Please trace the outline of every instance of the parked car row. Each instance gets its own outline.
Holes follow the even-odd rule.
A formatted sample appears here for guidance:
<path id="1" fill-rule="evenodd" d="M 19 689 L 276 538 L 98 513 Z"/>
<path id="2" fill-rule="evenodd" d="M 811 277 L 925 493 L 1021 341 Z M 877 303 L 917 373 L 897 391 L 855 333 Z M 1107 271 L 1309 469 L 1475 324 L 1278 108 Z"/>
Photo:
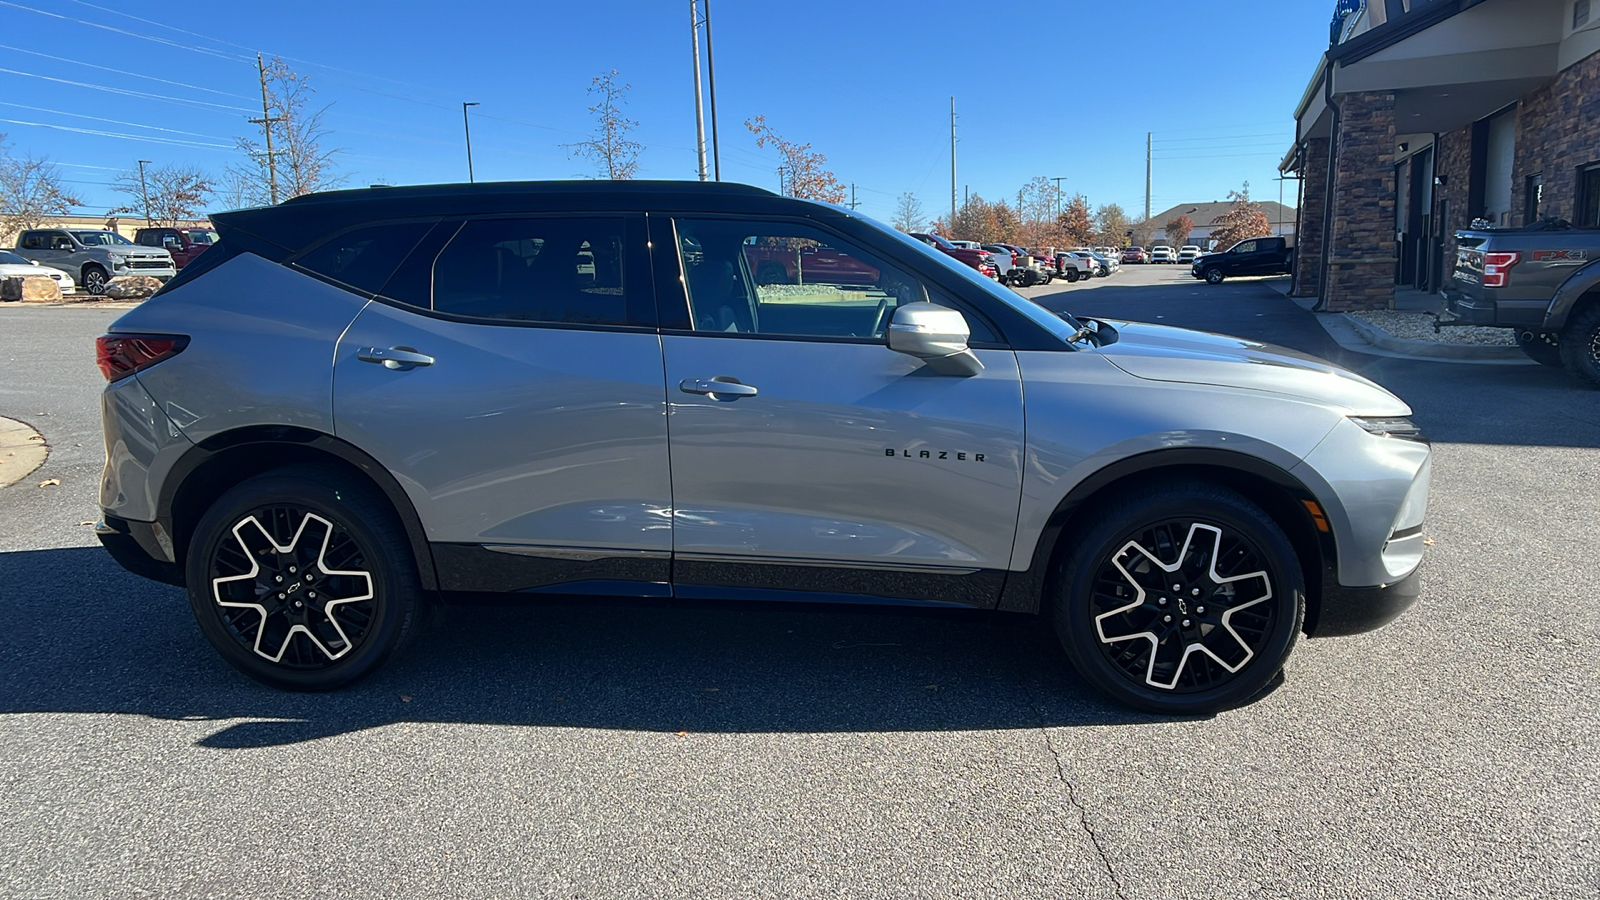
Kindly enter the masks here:
<path id="1" fill-rule="evenodd" d="M 66 294 L 80 288 L 92 295 L 103 294 L 112 277 L 144 274 L 165 282 L 217 240 L 216 232 L 206 228 L 151 227 L 137 230 L 133 241 L 114 231 L 94 229 L 54 228 L 26 230 L 18 235 L 15 249 L 11 252 L 17 259 L 7 261 L 7 266 L 30 266 L 45 270 L 29 273 L 8 271 L 3 274 L 40 274 L 54 278 Z M 60 272 L 65 278 L 57 278 L 52 272 Z"/>

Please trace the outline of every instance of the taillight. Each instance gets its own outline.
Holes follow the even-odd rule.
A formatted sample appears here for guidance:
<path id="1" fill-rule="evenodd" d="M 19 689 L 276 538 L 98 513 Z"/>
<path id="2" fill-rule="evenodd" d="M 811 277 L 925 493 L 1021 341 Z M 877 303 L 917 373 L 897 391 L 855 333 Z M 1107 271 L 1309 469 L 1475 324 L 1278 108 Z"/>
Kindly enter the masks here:
<path id="1" fill-rule="evenodd" d="M 114 382 L 179 353 L 186 347 L 189 340 L 187 336 L 177 335 L 131 334 L 108 334 L 97 338 L 97 364 L 108 381 Z"/>
<path id="2" fill-rule="evenodd" d="M 1520 261 L 1520 252 L 1490 252 L 1484 254 L 1484 266 L 1483 287 L 1503 288 L 1507 285 L 1510 270 Z"/>

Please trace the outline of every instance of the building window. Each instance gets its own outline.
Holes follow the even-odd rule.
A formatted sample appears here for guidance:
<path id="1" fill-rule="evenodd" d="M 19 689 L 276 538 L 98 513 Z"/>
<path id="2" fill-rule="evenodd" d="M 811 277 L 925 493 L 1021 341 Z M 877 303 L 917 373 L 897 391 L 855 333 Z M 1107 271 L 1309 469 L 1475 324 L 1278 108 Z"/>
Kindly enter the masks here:
<path id="1" fill-rule="evenodd" d="M 1578 175 L 1576 214 L 1573 223 L 1578 228 L 1600 228 L 1600 162 L 1595 162 L 1580 169 Z"/>
<path id="2" fill-rule="evenodd" d="M 1572 29 L 1577 30 L 1587 24 L 1590 14 L 1590 0 L 1575 0 L 1573 7 Z"/>

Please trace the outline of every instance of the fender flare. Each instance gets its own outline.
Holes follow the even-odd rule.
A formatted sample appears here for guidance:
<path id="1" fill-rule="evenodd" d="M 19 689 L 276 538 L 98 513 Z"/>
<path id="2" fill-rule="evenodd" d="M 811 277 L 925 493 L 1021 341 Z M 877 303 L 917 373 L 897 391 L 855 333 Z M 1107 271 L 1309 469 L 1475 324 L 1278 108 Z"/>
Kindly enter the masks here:
<path id="1" fill-rule="evenodd" d="M 1544 318 L 1543 331 L 1558 331 L 1565 327 L 1567 321 L 1580 299 L 1596 289 L 1600 289 L 1600 259 L 1591 262 L 1580 268 L 1561 284 L 1552 298 Z"/>
<path id="2" fill-rule="evenodd" d="M 406 492 L 390 472 L 375 459 L 358 447 L 331 435 L 302 427 L 277 425 L 246 427 L 211 436 L 184 452 L 165 477 L 157 505 L 157 518 L 174 536 L 174 505 L 178 492 L 191 474 L 223 453 L 253 447 L 291 446 L 335 458 L 359 470 L 380 490 L 397 514 L 407 535 L 418 570 L 419 580 L 424 590 L 438 590 L 438 578 L 430 546 L 419 515 Z"/>

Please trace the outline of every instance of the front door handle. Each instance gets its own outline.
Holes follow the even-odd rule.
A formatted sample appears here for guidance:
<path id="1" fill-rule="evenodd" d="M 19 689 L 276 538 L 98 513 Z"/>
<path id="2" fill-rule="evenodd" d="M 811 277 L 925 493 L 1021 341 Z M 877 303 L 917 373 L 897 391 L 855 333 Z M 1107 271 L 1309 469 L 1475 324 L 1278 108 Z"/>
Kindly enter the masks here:
<path id="1" fill-rule="evenodd" d="M 432 365 L 436 360 L 432 357 L 418 352 L 411 348 L 401 347 L 391 348 L 362 348 L 357 351 L 357 358 L 362 361 L 382 364 L 389 369 L 402 370 L 414 367 Z"/>
<path id="2" fill-rule="evenodd" d="M 680 382 L 680 390 L 686 393 L 709 395 L 716 399 L 734 399 L 757 396 L 758 391 L 756 387 L 744 384 L 727 376 L 718 376 L 710 379 L 685 379 Z"/>

